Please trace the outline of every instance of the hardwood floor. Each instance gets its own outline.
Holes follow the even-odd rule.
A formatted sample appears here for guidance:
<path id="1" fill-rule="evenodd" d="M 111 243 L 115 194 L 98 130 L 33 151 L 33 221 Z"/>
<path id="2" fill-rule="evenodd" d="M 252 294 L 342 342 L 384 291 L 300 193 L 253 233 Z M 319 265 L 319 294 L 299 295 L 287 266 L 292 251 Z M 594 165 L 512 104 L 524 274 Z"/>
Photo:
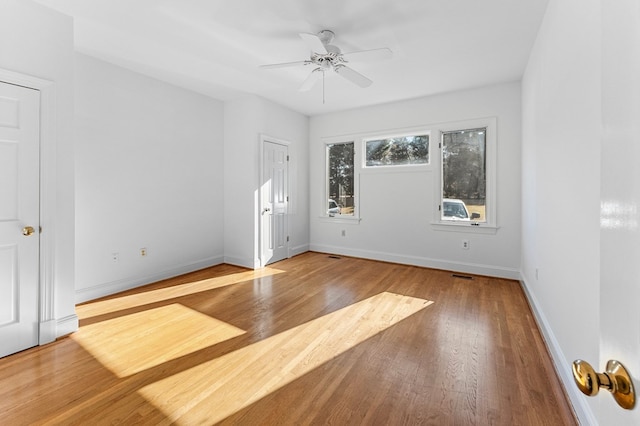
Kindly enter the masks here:
<path id="1" fill-rule="evenodd" d="M 180 424 L 279 425 L 283 424 L 388 425 L 577 425 L 518 282 L 485 277 L 456 278 L 449 272 L 308 252 L 257 271 L 222 265 L 77 306 L 81 326 L 79 332 L 51 344 L 0 359 L 0 424 Z"/>

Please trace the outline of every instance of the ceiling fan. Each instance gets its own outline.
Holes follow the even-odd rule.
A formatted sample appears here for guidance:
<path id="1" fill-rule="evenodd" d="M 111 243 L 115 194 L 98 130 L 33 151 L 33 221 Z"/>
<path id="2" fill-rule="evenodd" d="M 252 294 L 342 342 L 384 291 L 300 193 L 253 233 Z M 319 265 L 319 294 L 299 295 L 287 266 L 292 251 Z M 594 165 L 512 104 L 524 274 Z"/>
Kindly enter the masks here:
<path id="1" fill-rule="evenodd" d="M 322 79 L 324 92 L 324 73 L 332 70 L 337 74 L 360 87 L 365 88 L 371 85 L 373 81 L 346 65 L 352 61 L 360 61 L 386 59 L 392 57 L 392 51 L 388 48 L 381 48 L 343 53 L 339 47 L 331 44 L 335 36 L 331 30 L 323 30 L 316 34 L 302 33 L 298 34 L 311 50 L 310 58 L 306 60 L 266 65 L 261 65 L 262 69 L 270 69 L 303 66 L 312 66 L 313 70 L 298 89 L 302 91 L 309 91 L 318 80 Z"/>

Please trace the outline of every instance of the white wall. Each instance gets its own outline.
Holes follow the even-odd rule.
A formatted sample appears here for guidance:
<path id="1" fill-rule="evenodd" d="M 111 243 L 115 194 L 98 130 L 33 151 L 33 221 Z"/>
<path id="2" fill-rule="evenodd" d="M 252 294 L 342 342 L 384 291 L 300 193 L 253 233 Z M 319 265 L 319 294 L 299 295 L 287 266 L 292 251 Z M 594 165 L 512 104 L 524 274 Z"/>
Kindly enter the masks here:
<path id="1" fill-rule="evenodd" d="M 520 261 L 520 139 L 521 135 L 520 84 L 516 82 L 330 114 L 311 118 L 310 206 L 311 210 L 311 250 L 342 254 L 459 271 L 515 278 L 519 277 Z M 326 202 L 325 189 L 325 158 L 323 138 L 415 127 L 447 122 L 478 119 L 489 117 L 497 117 L 497 214 L 499 230 L 493 236 L 470 231 L 456 232 L 436 230 L 431 226 L 439 191 L 437 184 L 439 170 L 389 173 L 370 171 L 361 174 L 360 189 L 361 223 L 353 224 L 322 218 Z M 469 239 L 470 250 L 461 250 L 461 239 Z M 433 148 L 438 141 L 432 140 L 431 156 L 438 151 Z M 341 230 L 346 230 L 346 237 L 341 236 Z"/>
<path id="2" fill-rule="evenodd" d="M 308 176 L 309 157 L 308 152 L 309 118 L 301 114 L 255 96 L 249 96 L 225 103 L 225 148 L 224 152 L 225 170 L 225 185 L 224 204 L 225 208 L 224 229 L 225 262 L 251 268 L 259 266 L 259 196 L 258 191 L 260 180 L 260 134 L 289 142 L 290 165 L 289 170 L 289 190 L 290 200 L 289 207 L 290 255 L 298 254 L 308 250 L 309 245 Z"/>
<path id="3" fill-rule="evenodd" d="M 601 30 L 599 0 L 551 0 L 523 79 L 523 190 L 522 262 L 523 280 L 537 311 L 559 372 L 585 424 L 594 424 L 588 412 L 596 407 L 597 399 L 587 399 L 576 391 L 570 371 L 571 361 L 580 358 L 596 364 L 599 357 L 599 320 L 600 230 L 599 226 L 600 192 L 601 86 Z"/>
<path id="4" fill-rule="evenodd" d="M 259 136 L 258 123 L 260 114 L 258 102 L 254 98 L 248 97 L 224 103 L 224 124 L 225 130 L 224 141 L 224 157 L 225 173 L 223 206 L 225 206 L 224 217 L 225 226 L 224 231 L 225 262 L 251 268 L 257 265 L 254 253 L 254 240 L 257 224 L 255 217 L 255 212 L 258 207 L 256 190 L 259 184 Z"/>
<path id="5" fill-rule="evenodd" d="M 54 307 L 50 318 L 44 318 L 55 323 L 52 337 L 64 335 L 77 329 L 77 318 L 75 314 L 74 285 L 74 170 L 73 115 L 73 23 L 70 18 L 27 0 L 2 0 L 2 10 L 0 14 L 0 69 L 25 74 L 53 82 L 49 90 L 52 101 L 51 121 L 44 124 L 51 130 L 41 148 L 43 153 L 42 169 L 45 177 L 44 198 L 50 201 L 44 207 L 53 209 L 41 212 L 45 220 L 41 223 L 44 240 L 52 243 L 52 248 L 46 247 L 41 252 L 51 269 L 46 272 L 52 283 Z"/>
<path id="6" fill-rule="evenodd" d="M 120 290 L 223 262 L 223 102 L 179 88 L 84 55 L 77 54 L 75 98 L 76 108 L 76 251 L 77 255 L 76 280 L 77 300 L 83 301 Z M 140 248 L 147 248 L 147 257 L 140 256 Z M 113 262 L 112 253 L 118 253 L 119 261 Z"/>

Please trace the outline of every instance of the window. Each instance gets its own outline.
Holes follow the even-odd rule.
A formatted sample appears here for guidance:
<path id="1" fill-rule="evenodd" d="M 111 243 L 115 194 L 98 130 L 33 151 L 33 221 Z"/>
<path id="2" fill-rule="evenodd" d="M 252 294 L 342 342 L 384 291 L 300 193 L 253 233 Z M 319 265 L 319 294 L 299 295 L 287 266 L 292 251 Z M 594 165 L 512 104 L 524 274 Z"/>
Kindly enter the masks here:
<path id="1" fill-rule="evenodd" d="M 322 138 L 325 151 L 325 191 L 318 193 L 321 208 L 320 212 L 328 221 L 358 223 L 367 212 L 360 209 L 360 197 L 382 197 L 384 191 L 395 191 L 394 185 L 403 185 L 397 191 L 407 195 L 407 203 L 411 203 L 414 197 L 427 197 L 430 208 L 422 208 L 426 217 L 431 219 L 431 228 L 441 231 L 470 232 L 485 234 L 497 233 L 496 210 L 496 166 L 497 122 L 495 116 L 477 119 L 422 125 L 415 127 L 329 137 Z M 365 185 L 361 187 L 361 178 Z"/>
<path id="2" fill-rule="evenodd" d="M 429 133 L 397 136 L 383 138 L 369 139 L 365 139 L 365 167 L 394 166 L 425 164 L 429 164 Z"/>
<path id="3" fill-rule="evenodd" d="M 326 144 L 327 172 L 327 186 L 326 215 L 333 217 L 339 215 L 354 216 L 355 207 L 354 198 L 354 142 L 344 142 L 340 143 Z"/>
<path id="4" fill-rule="evenodd" d="M 495 207 L 495 173 L 496 119 L 492 118 L 452 124 L 439 128 L 441 137 L 440 150 L 441 170 L 438 205 L 438 223 L 445 225 L 484 227 L 496 230 Z"/>

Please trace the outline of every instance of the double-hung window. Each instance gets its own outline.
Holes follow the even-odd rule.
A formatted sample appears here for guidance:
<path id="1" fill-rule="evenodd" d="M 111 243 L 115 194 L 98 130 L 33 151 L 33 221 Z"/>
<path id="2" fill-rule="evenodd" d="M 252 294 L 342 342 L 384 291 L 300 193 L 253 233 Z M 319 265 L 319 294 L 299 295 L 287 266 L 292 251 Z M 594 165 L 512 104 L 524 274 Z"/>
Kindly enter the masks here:
<path id="1" fill-rule="evenodd" d="M 439 184 L 438 219 L 436 224 L 446 225 L 469 226 L 495 229 L 496 225 L 495 208 L 495 162 L 496 128 L 495 119 L 486 119 L 459 123 L 443 126 L 440 130 L 440 163 L 441 178 Z"/>
<path id="2" fill-rule="evenodd" d="M 329 217 L 343 216 L 355 216 L 355 158 L 354 141 L 349 142 L 330 143 L 326 144 L 326 157 L 327 177 L 326 212 Z"/>

